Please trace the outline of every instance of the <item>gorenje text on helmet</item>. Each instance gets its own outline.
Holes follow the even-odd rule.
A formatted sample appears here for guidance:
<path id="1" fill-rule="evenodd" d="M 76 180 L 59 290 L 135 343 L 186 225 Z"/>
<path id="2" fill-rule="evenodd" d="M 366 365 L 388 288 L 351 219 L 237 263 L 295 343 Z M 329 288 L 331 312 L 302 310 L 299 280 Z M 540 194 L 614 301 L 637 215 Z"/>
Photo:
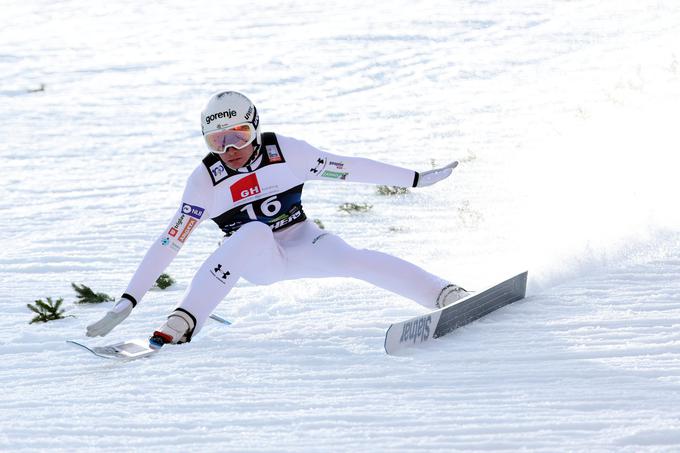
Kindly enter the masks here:
<path id="1" fill-rule="evenodd" d="M 210 124 L 210 122 L 218 118 L 231 118 L 231 117 L 236 115 L 238 113 L 234 110 L 227 110 L 225 111 L 216 113 L 216 114 L 209 115 L 205 117 L 206 124 Z"/>

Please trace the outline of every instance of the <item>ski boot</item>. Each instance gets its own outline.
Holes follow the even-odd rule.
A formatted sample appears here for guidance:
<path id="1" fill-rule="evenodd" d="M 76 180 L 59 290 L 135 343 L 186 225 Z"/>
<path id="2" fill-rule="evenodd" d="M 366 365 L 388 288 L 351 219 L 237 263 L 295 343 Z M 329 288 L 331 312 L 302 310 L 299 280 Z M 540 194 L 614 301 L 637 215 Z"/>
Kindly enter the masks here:
<path id="1" fill-rule="evenodd" d="M 435 304 L 436 308 L 440 309 L 452 304 L 453 303 L 470 295 L 470 293 L 461 287 L 453 284 L 449 284 L 442 289 L 437 299 Z"/>
<path id="2" fill-rule="evenodd" d="M 170 314 L 167 320 L 159 329 L 155 331 L 149 340 L 149 347 L 155 349 L 159 349 L 166 344 L 180 344 L 190 342 L 196 323 L 194 316 L 182 309 L 177 309 Z"/>

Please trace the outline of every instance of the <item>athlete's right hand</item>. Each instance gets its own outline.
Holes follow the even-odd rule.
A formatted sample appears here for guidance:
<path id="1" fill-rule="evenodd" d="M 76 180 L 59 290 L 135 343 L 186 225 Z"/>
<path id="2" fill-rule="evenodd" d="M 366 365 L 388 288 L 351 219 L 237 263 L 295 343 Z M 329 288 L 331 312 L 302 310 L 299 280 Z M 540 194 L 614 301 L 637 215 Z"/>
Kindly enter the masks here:
<path id="1" fill-rule="evenodd" d="M 133 304 L 128 298 L 120 298 L 111 310 L 105 314 L 103 318 L 96 322 L 87 326 L 87 331 L 86 335 L 90 337 L 103 336 L 107 335 L 110 331 L 128 317 L 133 308 Z"/>
<path id="2" fill-rule="evenodd" d="M 424 187 L 432 185 L 450 176 L 452 172 L 458 165 L 458 161 L 455 161 L 443 167 L 419 173 L 418 181 L 416 187 Z"/>

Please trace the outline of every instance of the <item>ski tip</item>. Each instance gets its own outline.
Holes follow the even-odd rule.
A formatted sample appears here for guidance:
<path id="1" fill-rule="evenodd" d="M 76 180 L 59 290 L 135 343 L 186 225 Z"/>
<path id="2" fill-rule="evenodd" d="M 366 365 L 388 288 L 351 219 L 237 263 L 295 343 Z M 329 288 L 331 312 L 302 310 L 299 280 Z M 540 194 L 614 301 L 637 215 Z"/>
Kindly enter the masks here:
<path id="1" fill-rule="evenodd" d="M 210 317 L 212 319 L 223 324 L 227 325 L 231 325 L 232 323 L 229 321 L 217 315 L 213 314 L 211 314 Z"/>
<path id="2" fill-rule="evenodd" d="M 65 340 L 66 343 L 75 345 L 89 350 L 90 348 L 79 342 L 74 340 Z"/>
<path id="3" fill-rule="evenodd" d="M 386 331 L 384 342 L 384 347 L 385 353 L 389 355 L 392 352 L 391 349 L 388 344 L 388 341 L 390 337 L 389 333 L 393 326 L 393 324 L 391 324 Z"/>

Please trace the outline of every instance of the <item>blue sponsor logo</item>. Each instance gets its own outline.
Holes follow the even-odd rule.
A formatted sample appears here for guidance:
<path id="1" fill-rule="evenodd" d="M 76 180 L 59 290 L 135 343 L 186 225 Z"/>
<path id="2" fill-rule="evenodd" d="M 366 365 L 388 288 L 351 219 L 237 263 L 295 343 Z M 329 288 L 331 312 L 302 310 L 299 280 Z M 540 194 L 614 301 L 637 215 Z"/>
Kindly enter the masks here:
<path id="1" fill-rule="evenodd" d="M 224 167 L 221 163 L 214 163 L 210 168 L 210 170 L 214 178 L 219 178 L 224 174 L 226 178 L 226 171 Z"/>
<path id="2" fill-rule="evenodd" d="M 199 207 L 190 205 L 185 203 L 183 203 L 182 208 L 183 209 L 181 209 L 183 213 L 188 215 L 197 219 L 201 218 L 204 212 L 204 208 Z"/>

